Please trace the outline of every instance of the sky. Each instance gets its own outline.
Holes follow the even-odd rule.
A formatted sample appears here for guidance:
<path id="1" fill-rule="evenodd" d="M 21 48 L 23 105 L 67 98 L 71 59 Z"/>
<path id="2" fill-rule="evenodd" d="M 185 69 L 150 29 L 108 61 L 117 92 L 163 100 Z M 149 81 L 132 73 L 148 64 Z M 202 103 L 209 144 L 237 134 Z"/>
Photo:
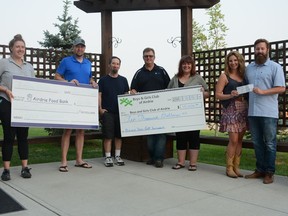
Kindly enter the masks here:
<path id="1" fill-rule="evenodd" d="M 174 37 L 180 37 L 180 10 L 158 10 L 151 11 L 114 12 L 112 15 L 113 23 L 113 36 L 121 40 L 117 47 L 113 47 L 113 54 L 121 58 L 122 62 L 119 73 L 127 78 L 130 83 L 133 76 L 136 71 L 143 66 L 142 52 L 144 48 L 151 47 L 155 49 L 156 55 L 155 63 L 165 68 L 171 77 L 177 72 L 178 64 L 181 54 L 181 47 L 179 43 L 174 47 L 166 41 Z M 288 40 L 288 34 L 287 25 L 288 15 L 287 11 L 288 5 L 288 0 L 278 0 L 273 2 L 266 0 L 220 0 L 222 14 L 224 14 L 224 23 L 228 28 L 227 34 L 225 40 L 228 47 L 243 46 L 253 44 L 256 39 L 261 38 L 265 38 L 270 41 Z M 58 28 L 54 27 L 53 23 L 59 23 L 57 17 L 62 15 L 63 11 L 63 1 L 59 0 L 0 0 L 1 9 L 0 18 L 1 22 L 0 44 L 7 45 L 14 35 L 21 33 L 28 47 L 41 48 L 38 41 L 43 41 L 44 36 L 43 31 L 46 30 L 53 34 L 57 33 Z M 78 26 L 81 31 L 81 36 L 86 42 L 86 52 L 97 53 L 101 53 L 101 18 L 100 13 L 85 13 L 72 4 L 69 10 L 69 14 L 75 19 L 79 20 Z M 207 26 L 208 16 L 205 9 L 193 9 L 193 17 L 200 25 Z"/>

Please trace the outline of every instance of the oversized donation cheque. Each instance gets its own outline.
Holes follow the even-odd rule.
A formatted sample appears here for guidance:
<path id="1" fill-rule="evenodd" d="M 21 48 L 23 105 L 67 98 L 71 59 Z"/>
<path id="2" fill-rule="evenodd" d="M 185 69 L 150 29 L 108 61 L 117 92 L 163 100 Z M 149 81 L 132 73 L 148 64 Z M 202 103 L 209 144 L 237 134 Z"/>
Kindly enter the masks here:
<path id="1" fill-rule="evenodd" d="M 12 102 L 11 121 L 11 126 L 22 127 L 36 127 L 59 128 L 84 129 L 99 129 L 98 110 L 98 88 L 93 88 L 89 85 L 81 84 L 77 86 L 74 84 L 60 81 L 32 78 L 17 76 L 13 76 L 12 90 L 14 97 Z"/>
<path id="2" fill-rule="evenodd" d="M 193 87 L 186 87 L 139 93 L 132 95 L 119 95 L 118 99 L 121 130 L 121 134 L 123 137 L 154 134 L 177 132 L 204 129 L 206 126 L 204 108 L 204 103 L 203 94 L 201 91 L 201 86 L 197 86 Z"/>

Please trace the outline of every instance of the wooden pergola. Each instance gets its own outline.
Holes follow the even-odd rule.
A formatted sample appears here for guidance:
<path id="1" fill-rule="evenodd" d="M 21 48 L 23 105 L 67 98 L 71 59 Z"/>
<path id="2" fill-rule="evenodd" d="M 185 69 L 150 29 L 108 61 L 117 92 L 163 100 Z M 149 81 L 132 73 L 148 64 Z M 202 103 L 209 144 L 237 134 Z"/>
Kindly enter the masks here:
<path id="1" fill-rule="evenodd" d="M 113 46 L 111 46 L 112 36 L 112 12 L 123 11 L 151 10 L 158 10 L 177 9 L 181 9 L 181 55 L 192 54 L 192 18 L 192 10 L 195 9 L 205 8 L 209 8 L 216 4 L 220 2 L 220 0 L 82 0 L 78 1 L 74 1 L 74 5 L 80 9 L 88 13 L 101 13 L 101 21 L 102 53 L 101 70 L 100 72 L 101 76 L 105 74 L 107 70 L 109 58 L 112 56 Z"/>

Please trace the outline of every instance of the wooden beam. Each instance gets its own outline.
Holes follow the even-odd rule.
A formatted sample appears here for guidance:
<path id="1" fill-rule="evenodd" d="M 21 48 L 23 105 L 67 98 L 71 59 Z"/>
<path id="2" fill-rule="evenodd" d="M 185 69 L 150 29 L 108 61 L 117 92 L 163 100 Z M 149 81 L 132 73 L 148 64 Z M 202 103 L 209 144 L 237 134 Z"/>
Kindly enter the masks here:
<path id="1" fill-rule="evenodd" d="M 102 58 L 100 70 L 100 75 L 101 77 L 107 74 L 107 73 L 109 69 L 108 67 L 109 61 L 112 55 L 112 47 L 113 49 L 112 42 L 112 11 L 105 11 L 101 12 L 101 23 L 102 51 Z"/>
<path id="2" fill-rule="evenodd" d="M 88 13 L 98 12 L 107 11 L 105 10 L 112 11 L 125 11 L 146 10 L 160 10 L 175 9 L 179 9 L 183 7 L 202 8 L 209 8 L 221 1 L 219 0 L 119 0 L 121 1 L 115 0 L 81 0 L 77 1 L 74 1 L 74 5 L 80 9 Z"/>
<path id="3" fill-rule="evenodd" d="M 192 38 L 193 40 L 192 31 L 192 18 L 193 20 L 192 13 L 192 8 L 190 7 L 184 7 L 186 8 L 181 8 L 181 56 L 186 55 L 192 55 L 193 51 L 192 50 Z"/>

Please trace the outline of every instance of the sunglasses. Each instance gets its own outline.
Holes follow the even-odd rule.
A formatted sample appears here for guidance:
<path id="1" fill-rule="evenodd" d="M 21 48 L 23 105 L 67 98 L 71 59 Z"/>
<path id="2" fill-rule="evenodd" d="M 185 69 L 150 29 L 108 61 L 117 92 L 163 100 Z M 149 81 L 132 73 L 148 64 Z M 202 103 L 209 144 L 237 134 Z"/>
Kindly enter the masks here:
<path id="1" fill-rule="evenodd" d="M 153 58 L 155 56 L 153 55 L 145 55 L 142 57 L 146 58 L 150 57 L 148 58 Z"/>

